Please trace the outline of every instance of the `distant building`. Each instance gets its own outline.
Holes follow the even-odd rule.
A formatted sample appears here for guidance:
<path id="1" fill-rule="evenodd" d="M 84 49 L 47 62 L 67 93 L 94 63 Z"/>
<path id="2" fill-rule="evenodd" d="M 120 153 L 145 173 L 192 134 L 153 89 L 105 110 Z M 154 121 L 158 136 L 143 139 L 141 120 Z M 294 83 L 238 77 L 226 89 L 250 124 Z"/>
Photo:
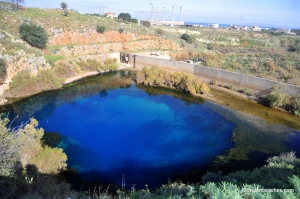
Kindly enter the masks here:
<path id="1" fill-rule="evenodd" d="M 208 27 L 211 28 L 215 28 L 215 29 L 219 28 L 219 24 L 209 24 Z"/>
<path id="2" fill-rule="evenodd" d="M 241 30 L 249 30 L 249 27 L 245 26 L 241 27 Z"/>
<path id="3" fill-rule="evenodd" d="M 263 30 L 261 28 L 256 26 L 252 26 L 251 29 L 253 31 L 259 32 Z"/>
<path id="4" fill-rule="evenodd" d="M 105 14 L 104 12 L 104 17 L 112 18 L 116 18 L 116 14 L 112 12 L 106 12 Z"/>

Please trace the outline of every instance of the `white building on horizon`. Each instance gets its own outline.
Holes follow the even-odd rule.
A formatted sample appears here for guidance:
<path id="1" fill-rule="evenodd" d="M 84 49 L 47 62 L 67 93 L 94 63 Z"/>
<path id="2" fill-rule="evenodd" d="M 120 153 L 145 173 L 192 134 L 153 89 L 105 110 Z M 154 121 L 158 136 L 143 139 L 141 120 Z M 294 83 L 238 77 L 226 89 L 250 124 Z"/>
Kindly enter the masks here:
<path id="1" fill-rule="evenodd" d="M 209 28 L 213 28 L 218 29 L 219 28 L 219 24 L 209 24 L 208 26 Z"/>

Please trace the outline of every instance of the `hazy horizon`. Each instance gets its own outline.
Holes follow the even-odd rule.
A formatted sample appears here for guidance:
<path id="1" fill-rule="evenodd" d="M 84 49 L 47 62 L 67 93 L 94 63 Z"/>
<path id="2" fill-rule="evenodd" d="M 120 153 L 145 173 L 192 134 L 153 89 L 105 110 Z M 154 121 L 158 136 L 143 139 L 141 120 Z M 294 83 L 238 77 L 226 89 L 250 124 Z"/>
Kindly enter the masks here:
<path id="1" fill-rule="evenodd" d="M 68 7 L 81 13 L 96 13 L 103 14 L 103 12 L 115 12 L 117 16 L 120 13 L 130 13 L 132 17 L 141 20 L 147 20 L 151 18 L 151 12 L 153 6 L 153 19 L 156 20 L 157 16 L 157 8 L 158 10 L 158 19 L 163 20 L 164 7 L 165 9 L 165 20 L 172 20 L 172 7 L 174 7 L 174 20 L 179 20 L 180 12 L 180 7 L 182 7 L 182 21 L 188 22 L 209 23 L 250 25 L 250 24 L 254 25 L 289 28 L 300 28 L 300 13 L 298 9 L 300 6 L 300 1 L 294 0 L 288 0 L 284 1 L 280 0 L 266 0 L 262 1 L 258 0 L 246 0 L 242 1 L 238 0 L 225 1 L 221 0 L 189 0 L 185 1 L 173 0 L 132 0 L 127 2 L 118 0 L 101 0 L 103 1 L 89 0 L 84 1 L 76 0 L 66 0 Z M 60 3 L 63 1 L 54 0 L 50 2 L 43 2 L 36 0 L 25 0 L 24 6 L 30 7 L 47 8 L 60 8 Z"/>

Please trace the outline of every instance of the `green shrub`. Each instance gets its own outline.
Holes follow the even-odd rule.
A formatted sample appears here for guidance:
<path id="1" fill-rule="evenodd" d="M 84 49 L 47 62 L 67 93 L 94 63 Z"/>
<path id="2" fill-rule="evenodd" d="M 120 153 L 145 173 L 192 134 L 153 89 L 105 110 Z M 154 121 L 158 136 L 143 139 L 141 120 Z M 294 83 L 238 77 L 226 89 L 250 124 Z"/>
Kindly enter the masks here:
<path id="1" fill-rule="evenodd" d="M 20 95 L 26 95 L 35 93 L 43 91 L 55 89 L 63 87 L 62 86 L 62 81 L 52 69 L 47 69 L 49 70 L 41 70 L 35 78 L 35 76 L 31 76 L 29 71 L 22 71 L 20 72 L 12 78 L 12 80 L 9 84 L 11 94 L 19 96 Z"/>
<path id="2" fill-rule="evenodd" d="M 210 50 L 214 50 L 215 48 L 214 44 L 213 43 L 209 43 L 208 45 L 207 43 L 207 49 Z"/>
<path id="3" fill-rule="evenodd" d="M 200 94 L 200 93 L 204 94 L 208 94 L 210 91 L 209 87 L 199 79 L 197 77 L 183 73 L 184 72 L 176 72 L 172 74 L 166 70 L 160 69 L 157 67 L 152 67 L 150 68 L 144 67 L 143 70 L 136 73 L 135 79 L 137 83 L 141 83 L 147 85 L 169 86 L 183 90 L 192 94 Z"/>
<path id="4" fill-rule="evenodd" d="M 6 62 L 2 59 L 0 59 L 0 84 L 2 84 L 6 78 L 7 72 L 7 67 Z"/>
<path id="5" fill-rule="evenodd" d="M 281 92 L 284 92 L 281 90 L 284 90 L 277 85 L 274 85 L 270 93 L 267 97 L 267 102 L 269 107 L 282 106 L 284 106 L 289 103 L 290 98 L 291 97 L 287 95 Z"/>
<path id="6" fill-rule="evenodd" d="M 300 115 L 300 95 L 299 95 L 296 97 L 295 98 L 292 104 L 292 111 L 294 115 Z"/>
<path id="7" fill-rule="evenodd" d="M 99 33 L 103 34 L 104 33 L 106 28 L 104 27 L 106 26 L 101 26 L 97 25 L 96 27 L 96 31 Z"/>
<path id="8" fill-rule="evenodd" d="M 48 36 L 46 32 L 43 27 L 39 26 L 35 24 L 28 24 L 24 23 L 19 26 L 19 32 L 22 38 L 23 39 L 30 45 L 34 47 L 43 48 L 45 48 L 48 41 Z"/>
<path id="9" fill-rule="evenodd" d="M 158 28 L 157 30 L 156 28 L 156 33 L 160 35 L 161 35 L 165 32 L 164 31 L 162 28 Z"/>
<path id="10" fill-rule="evenodd" d="M 134 18 L 133 19 L 132 17 L 131 22 L 136 23 L 138 23 L 138 20 Z"/>
<path id="11" fill-rule="evenodd" d="M 55 63 L 56 61 L 64 58 L 64 56 L 58 55 L 46 55 L 44 56 L 46 60 L 50 63 L 50 64 L 53 68 L 55 65 Z"/>
<path id="12" fill-rule="evenodd" d="M 182 34 L 181 39 L 185 40 L 186 42 L 190 37 L 190 35 L 185 33 L 186 34 Z"/>
<path id="13" fill-rule="evenodd" d="M 187 43 L 190 43 L 191 44 L 195 42 L 196 40 L 196 38 L 192 36 L 190 36 L 187 41 Z"/>
<path id="14" fill-rule="evenodd" d="M 123 29 L 119 29 L 119 33 L 121 34 L 125 32 L 124 31 Z"/>
<path id="15" fill-rule="evenodd" d="M 250 95 L 250 93 L 249 89 L 245 87 L 245 88 L 241 91 L 247 95 Z"/>

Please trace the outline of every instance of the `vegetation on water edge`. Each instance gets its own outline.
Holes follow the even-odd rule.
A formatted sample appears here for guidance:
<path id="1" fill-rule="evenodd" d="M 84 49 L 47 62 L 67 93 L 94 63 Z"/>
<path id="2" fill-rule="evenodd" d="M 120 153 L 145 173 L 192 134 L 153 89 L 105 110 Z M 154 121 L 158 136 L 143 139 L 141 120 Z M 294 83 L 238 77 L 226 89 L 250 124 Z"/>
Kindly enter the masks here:
<path id="1" fill-rule="evenodd" d="M 62 62 L 51 68 L 44 70 L 40 70 L 36 76 L 31 75 L 31 74 L 28 70 L 19 72 L 18 74 L 13 77 L 11 82 L 9 83 L 10 91 L 9 91 L 12 96 L 21 96 L 33 94 L 44 91 L 57 89 L 62 87 L 63 83 L 64 83 L 65 79 L 87 71 L 97 71 L 99 72 L 111 70 L 115 70 L 119 67 L 116 59 L 109 58 L 101 62 L 94 59 L 89 59 L 85 61 L 81 60 L 81 61 L 75 64 Z M 48 59 L 54 60 L 62 57 L 53 57 Z"/>
<path id="2" fill-rule="evenodd" d="M 165 70 L 161 69 L 157 67 L 152 67 L 150 68 L 144 67 L 142 71 L 138 71 L 136 74 L 135 79 L 137 83 L 141 83 L 147 85 L 152 85 L 163 86 L 172 87 L 183 90 L 192 94 L 209 94 L 210 90 L 210 88 L 198 78 L 194 76 L 186 74 L 187 73 L 179 72 L 171 73 Z"/>
<path id="3" fill-rule="evenodd" d="M 268 106 L 273 108 L 276 107 L 281 107 L 289 111 L 295 115 L 300 115 L 300 97 L 299 95 L 295 97 L 293 101 L 291 103 L 291 97 L 288 95 L 283 93 L 283 88 L 278 86 L 279 85 L 274 85 L 270 93 L 266 98 Z"/>

